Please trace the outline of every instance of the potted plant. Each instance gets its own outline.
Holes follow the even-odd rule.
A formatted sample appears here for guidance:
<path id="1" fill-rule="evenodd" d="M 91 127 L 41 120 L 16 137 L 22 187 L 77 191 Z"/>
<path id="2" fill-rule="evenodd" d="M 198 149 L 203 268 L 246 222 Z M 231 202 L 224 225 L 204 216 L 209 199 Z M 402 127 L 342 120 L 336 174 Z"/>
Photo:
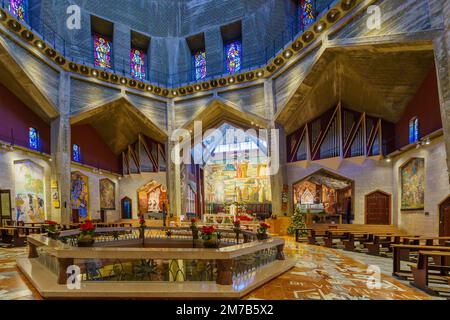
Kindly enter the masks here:
<path id="1" fill-rule="evenodd" d="M 190 229 L 191 229 L 194 241 L 195 239 L 196 241 L 199 237 L 198 236 L 199 231 L 197 225 L 197 220 L 196 218 L 192 218 L 191 221 Z"/>
<path id="2" fill-rule="evenodd" d="M 218 248 L 219 244 L 217 235 L 213 226 L 203 226 L 201 230 L 201 237 L 203 241 L 203 246 L 206 248 Z"/>
<path id="3" fill-rule="evenodd" d="M 139 223 L 141 227 L 145 227 L 146 225 L 146 221 L 143 216 L 140 216 L 139 221 Z"/>
<path id="4" fill-rule="evenodd" d="M 58 223 L 54 221 L 48 220 L 46 221 L 45 222 L 45 228 L 47 232 L 47 236 L 52 239 L 57 240 L 58 237 L 60 233 L 59 234 L 58 227 Z"/>
<path id="5" fill-rule="evenodd" d="M 258 229 L 257 234 L 257 235 L 258 240 L 265 240 L 269 238 L 268 233 L 267 233 L 271 226 L 264 222 L 261 222 Z"/>
<path id="6" fill-rule="evenodd" d="M 90 247 L 94 244 L 95 240 L 94 238 L 95 232 L 95 226 L 93 225 L 91 220 L 86 220 L 85 222 L 80 225 L 80 233 L 78 239 L 78 246 L 81 247 Z"/>

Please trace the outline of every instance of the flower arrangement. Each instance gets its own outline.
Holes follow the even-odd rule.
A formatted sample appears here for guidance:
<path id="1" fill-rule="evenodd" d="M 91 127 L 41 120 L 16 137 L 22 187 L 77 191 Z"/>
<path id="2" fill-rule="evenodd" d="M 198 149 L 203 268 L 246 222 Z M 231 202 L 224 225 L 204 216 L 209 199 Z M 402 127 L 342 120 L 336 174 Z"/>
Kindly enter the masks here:
<path id="1" fill-rule="evenodd" d="M 92 246 L 94 242 L 95 228 L 91 220 L 85 220 L 80 226 L 80 234 L 78 238 L 78 245 L 82 247 Z"/>
<path id="2" fill-rule="evenodd" d="M 258 229 L 257 234 L 258 240 L 264 240 L 268 238 L 268 234 L 267 233 L 270 228 L 270 225 L 264 222 L 261 222 Z"/>
<path id="3" fill-rule="evenodd" d="M 144 217 L 142 216 L 140 216 L 139 221 L 139 223 L 141 227 L 145 227 L 146 222 Z"/>
<path id="4" fill-rule="evenodd" d="M 246 215 L 240 215 L 239 217 L 238 215 L 238 219 L 242 222 L 249 222 L 253 221 L 253 218 L 250 217 Z"/>
<path id="5" fill-rule="evenodd" d="M 203 241 L 203 244 L 205 248 L 217 248 L 218 246 L 218 238 L 216 233 L 216 229 L 212 226 L 203 226 L 201 229 L 201 237 Z"/>
<path id="6" fill-rule="evenodd" d="M 239 232 L 241 229 L 241 221 L 238 219 L 236 219 L 233 223 L 233 228 L 235 232 Z"/>
<path id="7" fill-rule="evenodd" d="M 58 229 L 58 223 L 54 221 L 48 220 L 47 220 L 43 223 L 45 224 L 45 228 L 47 232 L 48 237 L 49 237 L 56 240 L 59 234 Z"/>
<path id="8" fill-rule="evenodd" d="M 196 229 L 197 227 L 197 220 L 196 218 L 192 218 L 191 221 L 191 229 Z"/>

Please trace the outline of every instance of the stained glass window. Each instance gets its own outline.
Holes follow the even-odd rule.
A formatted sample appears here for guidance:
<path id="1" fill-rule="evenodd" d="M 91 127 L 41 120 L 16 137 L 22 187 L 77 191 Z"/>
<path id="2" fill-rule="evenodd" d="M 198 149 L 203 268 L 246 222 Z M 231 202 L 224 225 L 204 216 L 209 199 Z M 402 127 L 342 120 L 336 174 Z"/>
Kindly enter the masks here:
<path id="1" fill-rule="evenodd" d="M 98 34 L 94 34 L 94 63 L 96 67 L 111 69 L 112 41 L 107 38 L 103 36 Z"/>
<path id="2" fill-rule="evenodd" d="M 194 80 L 200 80 L 206 78 L 207 74 L 206 61 L 206 51 L 202 50 L 204 51 L 200 51 L 196 52 L 193 56 L 194 72 Z"/>
<path id="3" fill-rule="evenodd" d="M 226 71 L 231 74 L 234 73 L 239 72 L 241 69 L 242 51 L 242 44 L 240 40 L 235 40 L 237 41 L 230 42 L 225 45 Z"/>
<path id="4" fill-rule="evenodd" d="M 9 11 L 20 20 L 27 22 L 28 22 L 28 0 L 9 0 Z"/>
<path id="5" fill-rule="evenodd" d="M 419 120 L 418 118 L 414 118 L 410 120 L 409 127 L 409 143 L 411 144 L 419 141 L 420 140 L 419 125 Z"/>
<path id="6" fill-rule="evenodd" d="M 315 18 L 313 4 L 313 0 L 300 0 L 300 24 L 302 29 L 303 29 L 313 23 Z"/>
<path id="7" fill-rule="evenodd" d="M 81 151 L 80 147 L 76 144 L 73 144 L 73 161 L 77 162 L 81 162 Z"/>
<path id="8" fill-rule="evenodd" d="M 40 148 L 40 143 L 39 134 L 37 130 L 35 128 L 31 127 L 29 129 L 29 147 L 34 150 L 39 150 Z"/>
<path id="9" fill-rule="evenodd" d="M 144 51 L 137 49 L 133 48 L 131 49 L 130 58 L 131 76 L 135 79 L 141 80 L 146 79 L 146 57 Z"/>

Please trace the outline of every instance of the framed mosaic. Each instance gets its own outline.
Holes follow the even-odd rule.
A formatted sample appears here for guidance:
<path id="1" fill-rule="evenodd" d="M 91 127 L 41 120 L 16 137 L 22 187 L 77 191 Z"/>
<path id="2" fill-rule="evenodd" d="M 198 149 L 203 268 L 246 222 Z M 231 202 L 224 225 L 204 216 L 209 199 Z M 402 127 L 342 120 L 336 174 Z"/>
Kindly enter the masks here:
<path id="1" fill-rule="evenodd" d="M 425 160 L 421 158 L 413 158 L 407 162 L 400 168 L 401 190 L 401 211 L 416 210 L 424 210 L 425 178 Z"/>
<path id="2" fill-rule="evenodd" d="M 83 220 L 90 218 L 89 211 L 89 178 L 85 175 L 80 172 L 72 172 L 71 177 L 71 205 L 73 210 L 78 210 L 80 219 Z"/>
<path id="3" fill-rule="evenodd" d="M 100 206 L 102 210 L 114 210 L 116 209 L 115 198 L 115 183 L 109 179 L 103 179 L 99 181 L 100 187 Z"/>

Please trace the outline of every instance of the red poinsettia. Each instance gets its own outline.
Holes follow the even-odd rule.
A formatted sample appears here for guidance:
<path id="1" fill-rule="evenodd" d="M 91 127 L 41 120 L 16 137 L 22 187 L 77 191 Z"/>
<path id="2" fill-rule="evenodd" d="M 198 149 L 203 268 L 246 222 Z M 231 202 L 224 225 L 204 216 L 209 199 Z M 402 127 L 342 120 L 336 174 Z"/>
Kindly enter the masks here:
<path id="1" fill-rule="evenodd" d="M 85 221 L 80 225 L 80 229 L 83 234 L 93 234 L 95 231 L 95 227 L 90 219 Z"/>
<path id="2" fill-rule="evenodd" d="M 203 226 L 201 229 L 201 233 L 204 235 L 211 235 L 215 232 L 215 228 L 212 226 Z"/>
<path id="3" fill-rule="evenodd" d="M 191 220 L 191 224 L 196 224 L 197 220 L 196 218 L 192 218 Z"/>
<path id="4" fill-rule="evenodd" d="M 49 220 L 47 220 L 43 223 L 46 225 L 53 226 L 58 224 L 57 222 Z"/>
<path id="5" fill-rule="evenodd" d="M 268 230 L 266 229 L 270 229 L 270 225 L 264 222 L 261 222 L 260 224 L 260 228 Z"/>
<path id="6" fill-rule="evenodd" d="M 238 219 L 241 221 L 248 222 L 253 221 L 253 219 L 245 215 L 241 215 L 243 216 L 238 216 Z"/>
<path id="7" fill-rule="evenodd" d="M 142 217 L 140 217 L 139 222 L 139 223 L 141 226 L 145 225 L 146 222 L 144 218 Z"/>

